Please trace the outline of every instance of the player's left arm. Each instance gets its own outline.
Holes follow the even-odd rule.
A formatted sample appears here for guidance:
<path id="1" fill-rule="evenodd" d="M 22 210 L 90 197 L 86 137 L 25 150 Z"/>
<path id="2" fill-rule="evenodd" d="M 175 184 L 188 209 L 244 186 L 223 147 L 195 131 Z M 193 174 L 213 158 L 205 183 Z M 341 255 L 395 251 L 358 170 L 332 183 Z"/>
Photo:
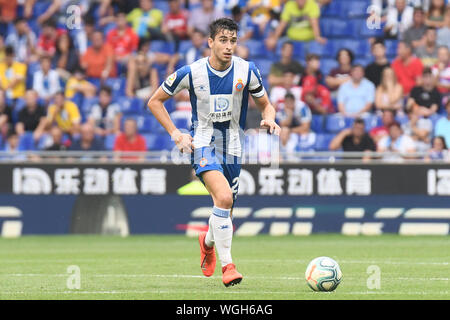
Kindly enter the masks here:
<path id="1" fill-rule="evenodd" d="M 262 115 L 262 119 L 260 124 L 261 128 L 267 128 L 271 134 L 279 135 L 281 130 L 279 126 L 275 121 L 275 116 L 276 114 L 275 109 L 271 103 L 266 93 L 260 97 L 253 97 L 255 102 L 257 106 L 261 111 Z"/>

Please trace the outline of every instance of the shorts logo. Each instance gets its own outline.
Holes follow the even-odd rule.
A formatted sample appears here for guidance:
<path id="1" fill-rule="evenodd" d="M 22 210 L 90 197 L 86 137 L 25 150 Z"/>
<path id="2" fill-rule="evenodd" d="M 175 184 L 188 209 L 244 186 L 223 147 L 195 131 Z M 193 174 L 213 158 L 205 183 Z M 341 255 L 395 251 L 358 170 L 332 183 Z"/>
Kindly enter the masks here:
<path id="1" fill-rule="evenodd" d="M 172 86 L 174 81 L 175 81 L 177 76 L 176 72 L 175 72 L 169 76 L 166 81 L 166 82 L 168 86 Z"/>
<path id="2" fill-rule="evenodd" d="M 201 158 L 199 163 L 200 167 L 204 167 L 206 166 L 208 162 L 206 158 L 202 157 L 204 158 Z"/>
<path id="3" fill-rule="evenodd" d="M 241 92 L 244 87 L 244 85 L 242 79 L 239 79 L 235 86 L 236 91 Z"/>

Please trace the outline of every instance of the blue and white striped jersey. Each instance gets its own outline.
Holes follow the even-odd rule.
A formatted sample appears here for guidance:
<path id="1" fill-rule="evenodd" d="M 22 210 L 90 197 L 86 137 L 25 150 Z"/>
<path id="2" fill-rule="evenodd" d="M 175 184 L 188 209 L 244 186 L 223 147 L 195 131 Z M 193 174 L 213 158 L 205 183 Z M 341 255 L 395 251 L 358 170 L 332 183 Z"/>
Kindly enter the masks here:
<path id="1" fill-rule="evenodd" d="M 241 156 L 243 139 L 241 135 L 245 125 L 249 94 L 256 98 L 262 97 L 265 93 L 260 73 L 253 62 L 248 62 L 238 57 L 233 56 L 232 62 L 229 68 L 223 71 L 214 70 L 210 65 L 208 57 L 198 60 L 190 65 L 184 66 L 168 77 L 161 86 L 164 91 L 171 96 L 185 88 L 189 90 L 192 109 L 192 126 L 193 144 L 195 148 L 208 147 L 214 140 L 216 145 L 220 141 L 225 153 L 235 156 Z"/>

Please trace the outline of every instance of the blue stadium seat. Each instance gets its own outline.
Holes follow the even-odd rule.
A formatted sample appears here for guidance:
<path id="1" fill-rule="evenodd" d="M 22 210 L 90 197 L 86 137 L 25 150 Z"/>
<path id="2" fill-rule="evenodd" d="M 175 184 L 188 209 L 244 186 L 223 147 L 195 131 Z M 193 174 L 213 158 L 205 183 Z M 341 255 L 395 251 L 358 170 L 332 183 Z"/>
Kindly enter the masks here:
<path id="1" fill-rule="evenodd" d="M 164 13 L 164 16 L 168 11 L 169 13 L 169 2 L 165 0 L 161 0 L 163 1 L 154 1 L 154 8 L 156 8 L 160 10 Z"/>
<path id="2" fill-rule="evenodd" d="M 305 55 L 305 52 L 304 43 L 299 41 L 290 41 L 293 45 L 293 56 L 297 59 L 304 59 Z M 277 57 L 281 57 L 281 49 L 284 42 L 283 41 L 279 41 L 277 45 L 276 52 Z M 262 49 L 266 51 L 266 53 L 269 51 L 265 48 L 264 42 L 260 41 L 263 47 L 264 48 Z M 267 54 L 264 55 L 265 56 L 267 56 Z M 279 58 L 275 59 L 278 60 Z"/>
<path id="3" fill-rule="evenodd" d="M 179 52 L 181 53 L 185 53 L 193 46 L 191 41 L 189 40 L 182 40 L 184 41 L 180 41 L 179 48 Z"/>
<path id="4" fill-rule="evenodd" d="M 325 18 L 320 20 L 320 27 L 324 37 L 329 38 L 342 37 L 340 38 L 347 37 L 352 37 L 354 25 L 352 20 L 348 20 L 331 18 Z"/>
<path id="5" fill-rule="evenodd" d="M 327 116 L 326 121 L 325 127 L 327 132 L 332 133 L 337 133 L 346 128 L 350 127 L 353 121 L 353 119 L 351 118 L 347 118 L 337 114 L 333 115 L 331 115 Z"/>
<path id="6" fill-rule="evenodd" d="M 376 115 L 371 115 L 364 118 L 366 132 L 367 131 L 373 130 L 372 129 L 382 125 L 381 117 Z"/>
<path id="7" fill-rule="evenodd" d="M 117 78 L 110 78 L 106 79 L 105 84 L 110 87 L 111 87 L 112 91 L 112 95 L 113 99 L 116 99 L 120 97 L 125 95 L 126 83 L 126 79 L 123 77 L 119 77 Z"/>
<path id="8" fill-rule="evenodd" d="M 338 64 L 336 60 L 334 59 L 322 59 L 320 69 L 323 75 L 328 75 L 332 69 L 338 67 Z"/>
<path id="9" fill-rule="evenodd" d="M 331 1 L 330 3 L 326 5 L 321 8 L 321 17 L 336 17 L 341 15 L 341 13 L 342 1 Z"/>
<path id="10" fill-rule="evenodd" d="M 255 59 L 254 62 L 256 66 L 259 70 L 263 78 L 267 77 L 269 75 L 272 62 L 271 60 L 263 59 Z"/>
<path id="11" fill-rule="evenodd" d="M 115 142 L 116 136 L 115 134 L 110 134 L 105 137 L 104 144 L 106 150 L 113 150 Z"/>
<path id="12" fill-rule="evenodd" d="M 116 100 L 119 105 L 122 113 L 126 115 L 134 114 L 138 115 L 143 113 L 144 109 L 144 101 L 136 97 L 132 98 L 124 96 L 122 96 Z"/>
<path id="13" fill-rule="evenodd" d="M 31 151 L 36 150 L 36 147 L 32 132 L 25 132 L 24 134 L 20 136 L 18 146 L 18 150 L 21 151 Z"/>
<path id="14" fill-rule="evenodd" d="M 85 79 L 90 82 L 92 84 L 98 89 L 96 90 L 100 89 L 101 84 L 101 80 L 98 78 L 93 78 L 89 77 Z"/>
<path id="15" fill-rule="evenodd" d="M 25 100 L 21 98 L 18 98 L 16 101 L 15 105 L 12 111 L 12 121 L 13 123 L 17 123 L 18 119 L 19 112 L 25 107 Z"/>
<path id="16" fill-rule="evenodd" d="M 93 106 L 98 103 L 98 97 L 93 97 L 91 98 L 84 98 L 83 102 L 80 108 L 80 111 L 83 115 L 87 117 L 89 114 Z"/>
<path id="17" fill-rule="evenodd" d="M 335 56 L 340 49 L 344 48 L 348 49 L 352 51 L 356 57 L 364 57 L 370 54 L 370 46 L 368 41 L 364 39 L 363 40 L 345 39 L 340 39 L 338 40 L 331 40 L 328 42 L 332 42 L 333 46 L 332 45 L 333 51 L 333 56 Z"/>
<path id="18" fill-rule="evenodd" d="M 151 40 L 150 51 L 153 52 L 158 52 L 170 54 L 173 54 L 175 50 L 174 51 L 174 46 L 172 42 L 168 42 L 160 40 L 153 40 L 152 42 Z"/>
<path id="19" fill-rule="evenodd" d="M 398 41 L 396 40 L 385 40 L 386 52 L 386 56 L 389 58 L 393 58 L 397 55 L 397 51 Z"/>
<path id="20" fill-rule="evenodd" d="M 329 145 L 334 136 L 334 134 L 316 134 L 316 141 L 314 149 L 317 151 L 328 151 L 329 149 Z"/>
<path id="21" fill-rule="evenodd" d="M 268 57 L 266 56 L 270 55 L 273 55 L 272 52 L 268 51 L 265 45 L 263 40 L 249 40 L 245 43 L 249 50 L 251 59 Z"/>
<path id="22" fill-rule="evenodd" d="M 355 38 L 359 38 L 364 37 L 362 38 L 378 37 L 382 37 L 384 34 L 383 30 L 384 26 L 385 25 L 381 23 L 380 28 L 375 28 L 369 29 L 366 22 L 366 19 L 357 19 L 353 21 L 355 26 L 353 36 Z"/>
<path id="23" fill-rule="evenodd" d="M 36 1 L 34 5 L 33 6 L 33 17 L 37 18 L 43 14 L 50 6 L 53 3 L 50 1 Z"/>
<path id="24" fill-rule="evenodd" d="M 324 45 L 323 45 L 315 41 L 313 41 L 309 42 L 307 49 L 308 53 L 316 54 L 320 56 L 321 57 L 334 58 L 334 41 L 330 40 Z"/>
<path id="25" fill-rule="evenodd" d="M 179 129 L 184 129 L 189 130 L 190 126 L 190 121 L 188 119 L 184 118 L 177 118 L 173 119 L 175 126 Z"/>
<path id="26" fill-rule="evenodd" d="M 358 0 L 356 1 L 343 1 L 341 7 L 341 17 L 344 18 L 358 18 L 367 16 L 367 9 L 371 3 L 370 4 L 370 0 L 369 1 L 365 0 Z"/>
<path id="27" fill-rule="evenodd" d="M 174 144 L 169 135 L 167 134 L 145 134 L 143 135 L 146 141 L 147 145 L 147 149 L 150 151 L 154 151 L 169 150 L 173 148 Z"/>
<path id="28" fill-rule="evenodd" d="M 312 117 L 311 126 L 311 130 L 316 133 L 323 133 L 324 131 L 324 117 L 321 115 L 313 115 Z"/>

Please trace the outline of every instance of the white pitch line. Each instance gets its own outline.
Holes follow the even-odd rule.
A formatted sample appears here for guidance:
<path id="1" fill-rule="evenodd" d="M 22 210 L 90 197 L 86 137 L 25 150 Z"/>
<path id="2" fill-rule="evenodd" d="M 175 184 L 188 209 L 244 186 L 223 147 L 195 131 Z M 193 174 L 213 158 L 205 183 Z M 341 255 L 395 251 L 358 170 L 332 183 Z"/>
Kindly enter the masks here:
<path id="1" fill-rule="evenodd" d="M 208 279 L 201 275 L 187 275 L 169 274 L 165 275 L 157 274 L 87 274 L 86 277 L 118 278 L 185 278 Z M 392 281 L 450 281 L 450 278 L 441 278 L 407 277 L 385 277 L 383 278 Z M 23 277 L 67 277 L 69 274 L 43 274 L 35 273 L 23 274 L 17 273 L 19 274 L 0 274 L 0 276 Z M 246 276 L 245 278 L 250 280 L 254 279 L 275 280 L 299 280 L 304 281 L 305 277 L 287 276 L 276 277 L 258 276 Z M 357 280 L 361 278 L 355 277 L 348 277 L 343 277 L 348 280 L 353 279 Z M 221 276 L 213 276 L 209 279 L 221 279 Z"/>

